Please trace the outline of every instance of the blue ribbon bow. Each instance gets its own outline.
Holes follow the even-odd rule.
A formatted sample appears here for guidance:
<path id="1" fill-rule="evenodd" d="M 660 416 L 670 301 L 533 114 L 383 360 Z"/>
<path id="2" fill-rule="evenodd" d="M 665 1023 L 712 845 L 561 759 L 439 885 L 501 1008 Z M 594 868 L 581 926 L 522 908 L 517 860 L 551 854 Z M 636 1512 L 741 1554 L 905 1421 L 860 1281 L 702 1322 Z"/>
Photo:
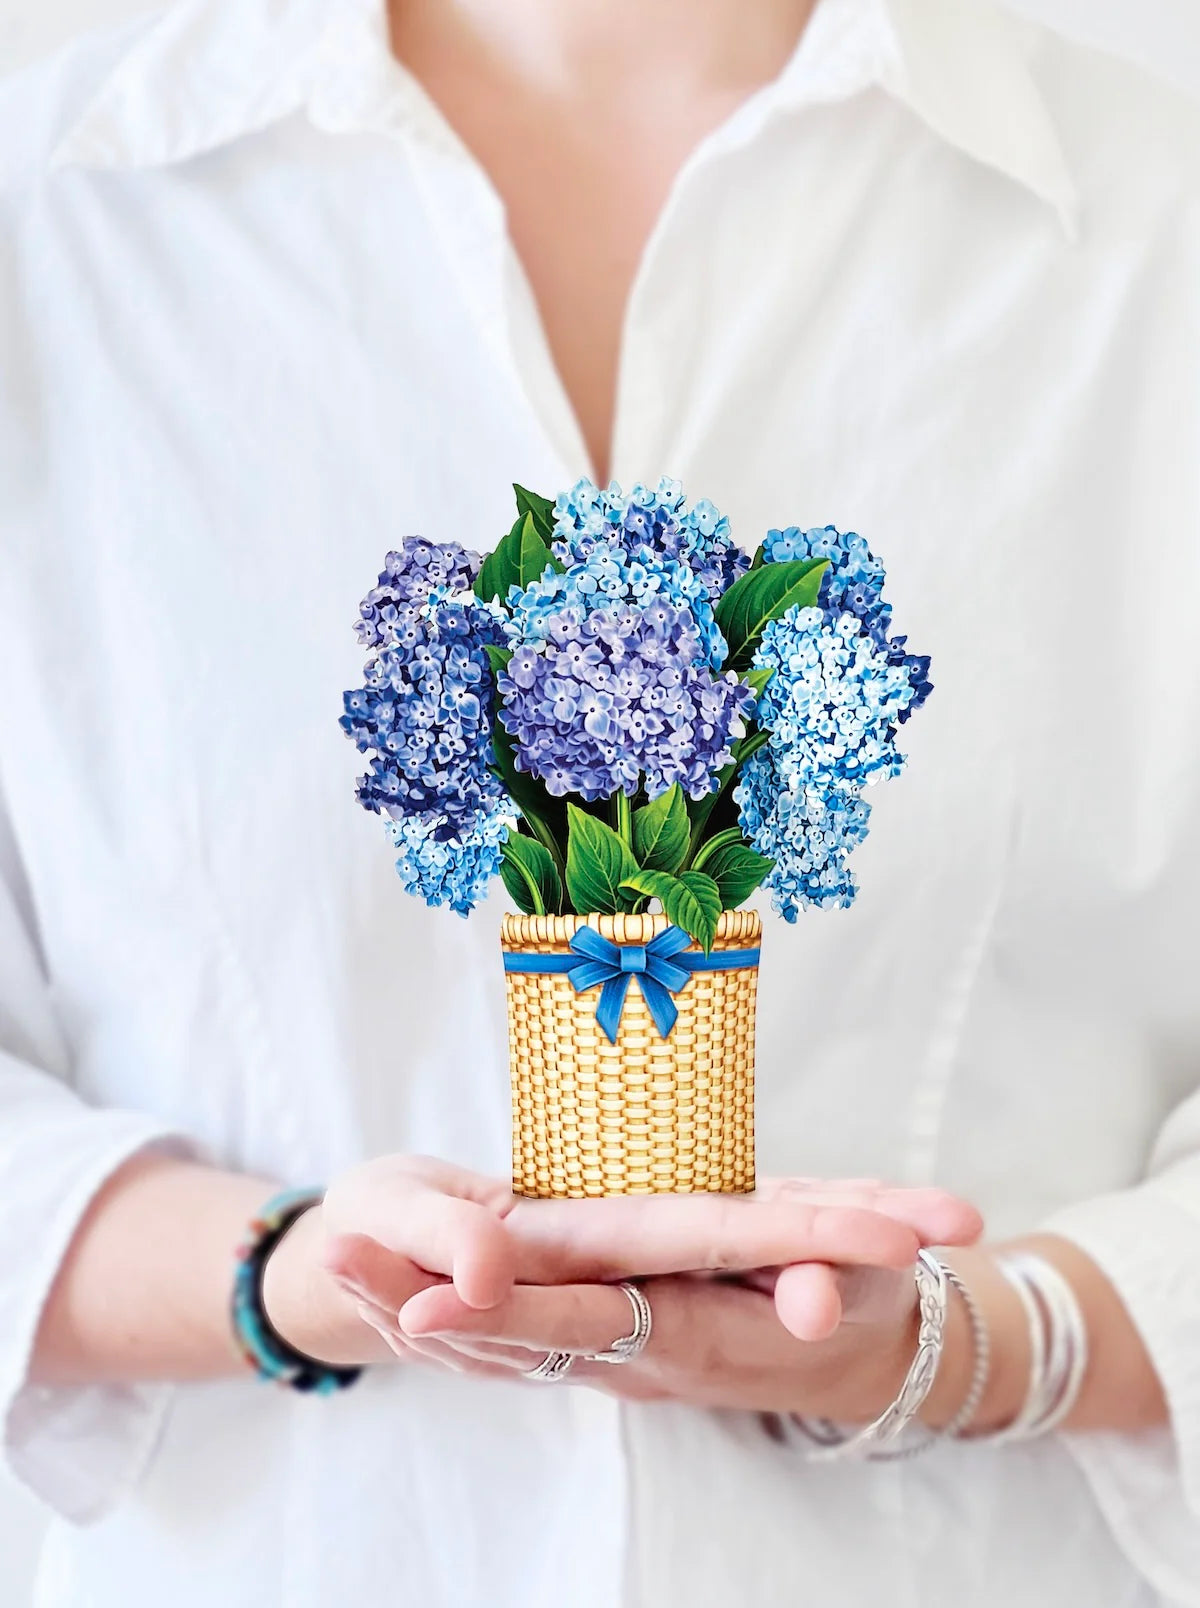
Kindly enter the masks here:
<path id="1" fill-rule="evenodd" d="M 692 972 L 672 958 L 688 947 L 691 938 L 677 927 L 669 926 L 647 945 L 617 945 L 586 925 L 570 939 L 570 949 L 581 958 L 566 972 L 569 980 L 577 992 L 602 984 L 596 1019 L 610 1041 L 615 1044 L 626 995 L 631 981 L 636 977 L 647 1006 L 661 1036 L 667 1039 L 678 1016 L 672 996 L 686 984 Z"/>
<path id="2" fill-rule="evenodd" d="M 570 941 L 571 955 L 530 955 L 505 951 L 504 964 L 506 972 L 565 974 L 576 992 L 600 986 L 601 991 L 595 1017 L 611 1043 L 615 1043 L 629 985 L 635 976 L 659 1034 L 666 1040 L 674 1027 L 678 1013 L 672 996 L 681 990 L 695 971 L 745 969 L 759 964 L 759 948 L 720 952 L 716 954 L 683 953 L 693 940 L 673 924 L 645 945 L 617 945 L 586 924 L 578 929 Z"/>

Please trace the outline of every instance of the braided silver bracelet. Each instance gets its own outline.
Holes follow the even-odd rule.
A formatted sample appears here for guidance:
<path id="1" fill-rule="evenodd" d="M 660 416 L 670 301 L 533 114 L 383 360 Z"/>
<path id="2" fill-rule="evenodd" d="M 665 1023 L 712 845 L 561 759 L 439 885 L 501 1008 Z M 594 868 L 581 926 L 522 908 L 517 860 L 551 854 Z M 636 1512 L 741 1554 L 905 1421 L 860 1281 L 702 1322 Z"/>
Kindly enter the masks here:
<path id="1" fill-rule="evenodd" d="M 990 1334 L 982 1312 L 966 1284 L 953 1268 L 947 1267 L 947 1277 L 962 1299 L 967 1312 L 973 1342 L 973 1369 L 967 1392 L 959 1409 L 942 1429 L 940 1435 L 958 1439 L 965 1435 L 977 1412 L 984 1396 L 990 1376 L 991 1358 Z"/>

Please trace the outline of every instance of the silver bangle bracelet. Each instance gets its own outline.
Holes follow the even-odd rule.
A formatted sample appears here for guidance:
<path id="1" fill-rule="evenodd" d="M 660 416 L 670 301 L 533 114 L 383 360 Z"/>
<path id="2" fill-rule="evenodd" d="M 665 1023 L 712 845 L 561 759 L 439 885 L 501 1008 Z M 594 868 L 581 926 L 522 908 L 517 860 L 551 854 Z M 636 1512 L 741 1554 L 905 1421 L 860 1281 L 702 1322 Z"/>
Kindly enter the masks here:
<path id="1" fill-rule="evenodd" d="M 1031 1364 L 1029 1383 L 1024 1401 L 1012 1424 L 984 1438 L 994 1444 L 1034 1438 L 1054 1431 L 1065 1421 L 1076 1404 L 1087 1369 L 1089 1350 L 1086 1326 L 1078 1300 L 1068 1281 L 1044 1258 L 1020 1250 L 998 1258 L 997 1264 L 1019 1297 L 1028 1323 Z"/>
<path id="2" fill-rule="evenodd" d="M 973 1349 L 972 1373 L 963 1402 L 948 1423 L 940 1429 L 928 1429 L 921 1439 L 893 1450 L 870 1453 L 871 1459 L 881 1461 L 899 1461 L 918 1456 L 945 1439 L 961 1437 L 974 1418 L 981 1402 L 990 1376 L 991 1349 L 989 1332 L 981 1310 L 961 1276 L 949 1264 L 942 1264 L 948 1283 L 960 1296 L 966 1310 L 972 1337 Z"/>
<path id="3" fill-rule="evenodd" d="M 808 1420 L 796 1414 L 792 1422 L 811 1443 L 806 1456 L 813 1462 L 827 1462 L 863 1456 L 880 1457 L 888 1455 L 879 1450 L 893 1442 L 916 1416 L 932 1385 L 943 1351 L 949 1288 L 948 1268 L 931 1253 L 921 1249 L 914 1271 L 920 1316 L 916 1354 L 896 1399 L 875 1421 L 847 1436 L 827 1419 Z"/>

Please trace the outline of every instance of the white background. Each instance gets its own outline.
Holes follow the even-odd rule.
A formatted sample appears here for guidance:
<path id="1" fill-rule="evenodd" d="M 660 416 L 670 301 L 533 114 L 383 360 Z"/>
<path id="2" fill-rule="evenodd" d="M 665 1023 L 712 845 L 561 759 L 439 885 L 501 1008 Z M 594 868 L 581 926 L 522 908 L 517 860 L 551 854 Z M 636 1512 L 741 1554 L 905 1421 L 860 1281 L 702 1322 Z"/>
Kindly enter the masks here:
<path id="1" fill-rule="evenodd" d="M 1195 0 L 1011 0 L 1016 8 L 1042 18 L 1092 45 L 1134 58 L 1200 95 L 1200 7 Z M 9 72 L 68 41 L 78 33 L 154 8 L 141 0 L 0 0 L 0 75 Z M 41 1527 L 39 1511 L 29 1498 L 0 1481 L 0 1608 L 28 1608 L 32 1600 L 30 1581 Z"/>

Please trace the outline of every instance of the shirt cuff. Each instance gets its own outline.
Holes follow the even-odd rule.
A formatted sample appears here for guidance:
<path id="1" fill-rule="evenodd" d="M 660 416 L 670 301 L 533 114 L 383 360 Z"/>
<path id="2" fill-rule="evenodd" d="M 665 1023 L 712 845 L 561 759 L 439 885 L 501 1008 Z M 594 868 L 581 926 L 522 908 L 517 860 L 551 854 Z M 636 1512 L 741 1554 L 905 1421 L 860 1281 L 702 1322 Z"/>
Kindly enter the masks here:
<path id="1" fill-rule="evenodd" d="M 1200 1608 L 1200 1208 L 1200 1186 L 1191 1168 L 1181 1168 L 1134 1189 L 1089 1200 L 1061 1210 L 1040 1226 L 1073 1242 L 1097 1264 L 1121 1297 L 1161 1380 L 1170 1415 L 1170 1427 L 1133 1434 L 1084 1433 L 1063 1435 L 1064 1443 L 1079 1464 L 1118 1543 L 1147 1580 L 1171 1600 Z"/>
<path id="2" fill-rule="evenodd" d="M 78 1107 L 69 1114 L 60 1110 L 14 1147 L 19 1159 L 0 1169 L 7 1190 L 5 1231 L 0 1264 L 0 1414 L 6 1469 L 63 1517 L 80 1525 L 98 1520 L 136 1483 L 155 1444 L 171 1388 L 163 1385 L 40 1386 L 28 1383 L 28 1372 L 43 1308 L 63 1259 L 89 1205 L 108 1179 L 129 1159 L 150 1147 L 183 1157 L 194 1153 L 186 1141 L 143 1114 Z"/>

